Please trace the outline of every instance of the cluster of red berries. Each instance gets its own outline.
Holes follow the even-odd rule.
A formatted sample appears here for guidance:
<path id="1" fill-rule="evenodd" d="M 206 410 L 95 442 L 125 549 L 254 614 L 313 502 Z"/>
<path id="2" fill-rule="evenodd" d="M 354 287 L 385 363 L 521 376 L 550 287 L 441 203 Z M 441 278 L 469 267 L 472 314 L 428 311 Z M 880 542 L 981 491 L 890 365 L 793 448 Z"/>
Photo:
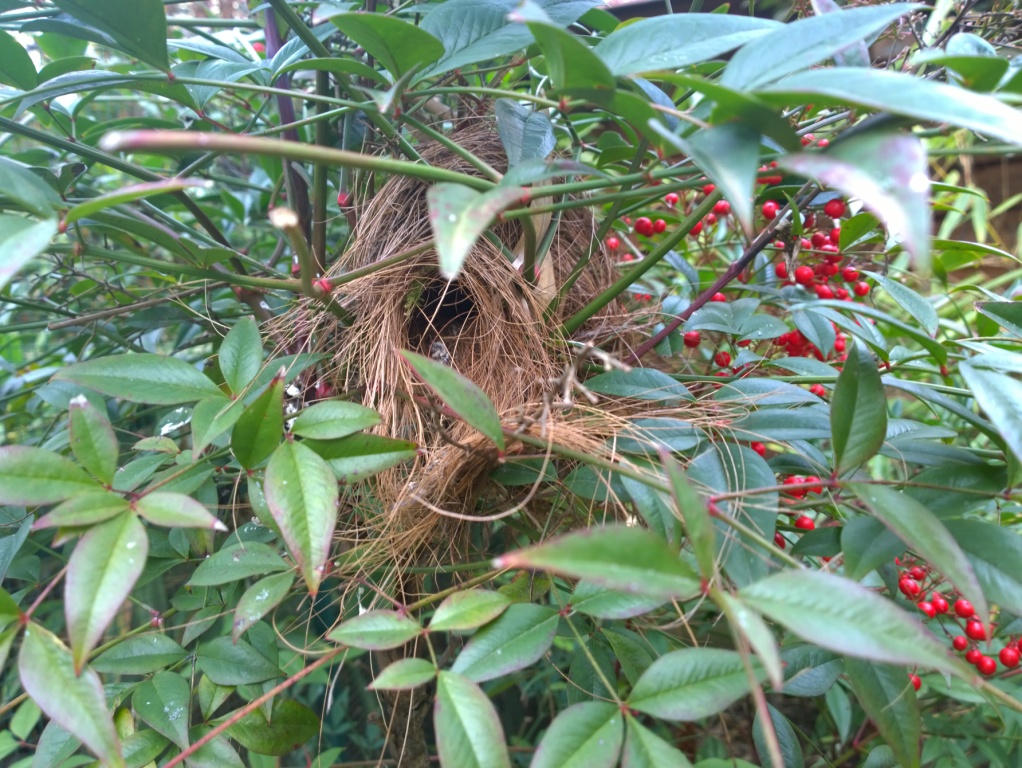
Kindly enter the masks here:
<path id="1" fill-rule="evenodd" d="M 823 493 L 822 479 L 814 475 L 806 476 L 796 475 L 792 475 L 784 478 L 781 482 L 781 486 L 798 486 L 794 487 L 786 488 L 784 492 L 796 499 L 803 499 L 810 493 L 818 495 Z"/>

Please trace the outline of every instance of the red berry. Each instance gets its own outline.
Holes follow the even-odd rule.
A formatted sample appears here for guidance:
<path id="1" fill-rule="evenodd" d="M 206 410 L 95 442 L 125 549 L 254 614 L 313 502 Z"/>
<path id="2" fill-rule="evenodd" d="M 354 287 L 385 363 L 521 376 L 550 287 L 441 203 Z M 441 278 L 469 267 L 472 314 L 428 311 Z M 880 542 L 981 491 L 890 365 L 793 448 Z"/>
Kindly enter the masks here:
<path id="1" fill-rule="evenodd" d="M 829 234 L 829 239 L 830 243 L 834 245 L 839 247 L 840 243 L 840 235 L 841 231 L 839 227 L 834 227 L 836 228 L 832 228 Z"/>
<path id="2" fill-rule="evenodd" d="M 716 354 L 714 361 L 719 367 L 723 368 L 729 366 L 731 362 L 731 358 L 730 354 L 726 351 L 721 351 Z"/>
<path id="3" fill-rule="evenodd" d="M 996 670 L 996 662 L 991 658 L 982 654 L 980 658 L 975 664 L 978 671 L 982 674 L 986 676 L 992 675 Z"/>
<path id="4" fill-rule="evenodd" d="M 909 673 L 909 678 L 910 682 L 914 689 L 914 690 L 919 691 L 922 683 L 921 679 L 917 675 Z"/>
<path id="5" fill-rule="evenodd" d="M 717 223 L 717 217 L 713 212 L 706 214 L 703 220 L 707 226 L 712 226 Z"/>
<path id="6" fill-rule="evenodd" d="M 721 292 L 716 292 L 710 299 L 711 302 L 723 303 L 727 303 L 727 298 L 725 294 Z"/>
<path id="7" fill-rule="evenodd" d="M 343 190 L 339 190 L 337 197 L 337 203 L 338 207 L 343 208 L 351 206 L 352 197 L 350 193 Z"/>
<path id="8" fill-rule="evenodd" d="M 815 136 L 811 133 L 809 133 L 804 135 L 800 138 L 801 144 L 803 147 L 807 146 L 815 140 Z"/>
<path id="9" fill-rule="evenodd" d="M 870 293 L 870 287 L 868 283 L 859 281 L 853 286 L 853 291 L 855 295 L 860 297 L 864 297 Z"/>
<path id="10" fill-rule="evenodd" d="M 964 651 L 968 646 L 968 641 L 966 637 L 960 635 L 955 637 L 952 644 L 956 651 Z"/>
<path id="11" fill-rule="evenodd" d="M 823 489 L 821 477 L 815 476 L 808 476 L 804 479 L 806 483 L 817 483 L 808 488 L 808 492 L 816 494 L 823 494 Z"/>
<path id="12" fill-rule="evenodd" d="M 821 231 L 817 231 L 812 234 L 810 242 L 813 248 L 819 248 L 829 243 L 829 239 L 827 235 Z"/>
<path id="13" fill-rule="evenodd" d="M 833 199 L 824 205 L 824 213 L 831 218 L 840 218 L 846 213 L 846 206 L 843 200 L 837 199 Z"/>
<path id="14" fill-rule="evenodd" d="M 971 664 L 976 664 L 979 659 L 984 655 L 976 648 L 972 648 L 966 652 L 964 657 L 967 662 Z"/>
<path id="15" fill-rule="evenodd" d="M 750 446 L 752 450 L 762 457 L 765 457 L 766 453 L 766 449 L 765 445 L 761 442 L 751 442 Z"/>
<path id="16" fill-rule="evenodd" d="M 949 609 L 949 605 L 946 599 L 942 596 L 936 593 L 932 593 L 930 601 L 938 614 L 943 614 L 947 613 Z"/>
<path id="17" fill-rule="evenodd" d="M 703 226 L 703 222 L 699 221 L 689 230 L 689 235 L 694 236 L 698 236 L 702 230 Z"/>
<path id="18" fill-rule="evenodd" d="M 931 602 L 924 601 L 917 604 L 917 607 L 930 618 L 934 618 L 937 614 L 935 609 Z"/>
<path id="19" fill-rule="evenodd" d="M 816 383 L 811 386 L 809 390 L 811 393 L 819 397 L 824 397 L 826 394 L 826 390 L 824 386 L 820 383 Z"/>
<path id="20" fill-rule="evenodd" d="M 688 331 L 683 336 L 683 340 L 686 347 L 693 348 L 698 347 L 701 342 L 701 337 L 699 331 Z"/>
<path id="21" fill-rule="evenodd" d="M 926 573 L 922 567 L 918 566 L 913 566 L 907 571 L 907 575 L 911 578 L 917 581 L 921 581 L 925 579 Z"/>
<path id="22" fill-rule="evenodd" d="M 707 184 L 702 187 L 702 191 L 704 195 L 709 195 L 714 192 L 716 188 L 714 184 Z"/>
<path id="23" fill-rule="evenodd" d="M 634 228 L 635 232 L 644 236 L 651 236 L 653 233 L 653 223 L 648 217 L 641 217 L 635 220 Z"/>
<path id="24" fill-rule="evenodd" d="M 629 262 L 634 260 L 635 258 L 634 254 L 629 253 L 625 253 L 621 257 L 623 261 Z"/>
<path id="25" fill-rule="evenodd" d="M 803 515 L 797 518 L 794 524 L 796 528 L 808 531 L 815 530 L 815 523 L 812 518 Z"/>
<path id="26" fill-rule="evenodd" d="M 846 289 L 842 288 L 838 288 L 835 292 L 836 298 L 840 300 L 847 300 L 849 297 L 849 293 Z M 842 345 L 842 350 L 838 351 L 842 351 L 844 347 Z"/>
<path id="27" fill-rule="evenodd" d="M 774 268 L 775 274 L 778 278 L 782 279 L 787 279 L 788 275 L 788 268 L 786 262 L 778 262 Z"/>
<path id="28" fill-rule="evenodd" d="M 332 289 L 332 283 L 326 278 L 319 278 L 313 282 L 313 288 L 322 293 L 322 295 L 329 295 Z"/>
<path id="29" fill-rule="evenodd" d="M 1007 645 L 1006 647 L 1002 648 L 999 654 L 999 658 L 1002 665 L 1008 668 L 1015 668 L 1020 662 L 1020 653 L 1018 649 Z"/>
<path id="30" fill-rule="evenodd" d="M 842 272 L 842 278 L 844 282 L 856 282 L 859 278 L 859 274 L 858 270 L 852 267 L 846 267 Z"/>
<path id="31" fill-rule="evenodd" d="M 662 219 L 657 219 L 653 224 L 653 233 L 663 233 L 666 229 L 666 221 Z"/>
<path id="32" fill-rule="evenodd" d="M 908 578 L 901 578 L 898 585 L 901 592 L 909 597 L 913 597 L 919 594 L 920 590 L 919 584 L 913 580 Z"/>
<path id="33" fill-rule="evenodd" d="M 797 267 L 794 273 L 795 282 L 803 286 L 811 284 L 815 278 L 813 268 L 806 265 Z"/>
<path id="34" fill-rule="evenodd" d="M 969 620 L 966 625 L 965 633 L 968 638 L 979 641 L 985 640 L 987 636 L 986 630 L 982 622 L 975 620 Z"/>
<path id="35" fill-rule="evenodd" d="M 821 148 L 825 148 L 829 146 L 829 139 L 823 138 L 825 139 L 821 139 L 817 142 L 817 146 Z"/>
<path id="36" fill-rule="evenodd" d="M 606 238 L 605 242 L 606 246 L 609 250 L 613 251 L 618 249 L 620 245 L 620 240 L 615 236 L 611 236 Z"/>
<path id="37" fill-rule="evenodd" d="M 959 598 L 954 605 L 954 611 L 957 616 L 964 619 L 967 619 L 973 616 L 975 612 L 972 604 L 967 600 Z"/>
<path id="38" fill-rule="evenodd" d="M 672 192 L 665 195 L 664 198 L 666 205 L 673 208 L 679 201 L 679 197 L 677 194 Z"/>
<path id="39" fill-rule="evenodd" d="M 819 299 L 830 299 L 834 298 L 834 291 L 830 286 L 824 285 L 819 285 L 815 287 L 815 293 Z"/>
<path id="40" fill-rule="evenodd" d="M 775 543 L 780 549 L 784 549 L 786 544 L 786 540 L 780 532 L 776 532 L 774 538 Z"/>
<path id="41" fill-rule="evenodd" d="M 731 207 L 729 202 L 725 200 L 720 200 L 714 204 L 713 209 L 713 213 L 720 215 L 726 215 L 730 213 Z"/>
<path id="42" fill-rule="evenodd" d="M 776 216 L 780 207 L 776 201 L 768 200 L 763 204 L 762 209 L 763 216 L 768 220 L 773 220 Z"/>

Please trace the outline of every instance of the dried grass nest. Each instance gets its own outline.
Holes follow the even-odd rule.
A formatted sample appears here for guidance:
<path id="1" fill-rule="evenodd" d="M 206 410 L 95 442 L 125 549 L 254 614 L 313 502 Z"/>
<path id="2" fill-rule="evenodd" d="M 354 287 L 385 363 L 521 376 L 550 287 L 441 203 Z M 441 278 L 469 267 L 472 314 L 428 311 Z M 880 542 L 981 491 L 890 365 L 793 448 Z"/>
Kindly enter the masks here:
<path id="1" fill-rule="evenodd" d="M 360 210 L 352 241 L 329 275 L 344 274 L 422 245 L 422 254 L 345 285 L 341 301 L 356 319 L 346 328 L 320 306 L 307 302 L 285 317 L 283 334 L 292 349 L 324 353 L 329 359 L 316 375 L 325 377 L 339 392 L 362 391 L 362 402 L 382 414 L 379 434 L 415 441 L 420 453 L 413 463 L 389 470 L 373 479 L 374 512 L 359 514 L 359 525 L 338 534 L 353 545 L 376 542 L 375 556 L 359 557 L 362 567 L 388 562 L 394 567 L 464 560 L 466 520 L 484 520 L 520 502 L 528 489 L 515 498 L 487 480 L 498 461 L 493 445 L 466 424 L 443 418 L 419 403 L 431 395 L 396 353 L 408 349 L 437 359 L 449 356 L 449 364 L 486 391 L 508 428 L 595 455 L 608 455 L 607 443 L 627 425 L 615 408 L 578 407 L 569 411 L 549 407 L 572 352 L 552 329 L 611 284 L 617 276 L 612 257 L 599 247 L 551 320 L 543 321 L 546 299 L 525 280 L 502 250 L 485 237 L 479 240 L 458 278 L 450 284 L 439 275 L 426 202 L 427 183 L 401 176 L 387 180 Z M 566 210 L 552 222 L 556 229 L 548 256 L 559 287 L 592 244 L 596 228 L 592 210 L 583 207 Z M 506 168 L 506 156 L 492 116 L 474 116 L 461 121 L 448 137 L 501 172 Z M 572 339 L 610 346 L 630 319 L 615 301 L 593 318 Z M 418 148 L 424 160 L 435 166 L 478 175 L 478 171 L 467 161 L 438 142 L 426 142 Z M 496 224 L 491 230 L 508 251 L 513 251 L 521 235 L 521 226 L 513 220 Z M 541 529 L 553 502 L 539 494 L 521 507 Z M 518 443 L 508 446 L 508 457 L 537 450 Z"/>

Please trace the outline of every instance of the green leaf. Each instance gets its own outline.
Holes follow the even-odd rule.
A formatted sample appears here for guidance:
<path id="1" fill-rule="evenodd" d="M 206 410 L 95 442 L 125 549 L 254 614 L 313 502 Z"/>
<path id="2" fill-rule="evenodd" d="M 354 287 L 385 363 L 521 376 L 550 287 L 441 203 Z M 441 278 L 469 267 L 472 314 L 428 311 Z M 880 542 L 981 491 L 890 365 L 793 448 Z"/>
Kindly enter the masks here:
<path id="1" fill-rule="evenodd" d="M 634 368 L 629 371 L 615 370 L 595 376 L 585 381 L 585 386 L 594 393 L 634 399 L 661 402 L 694 401 L 694 397 L 684 385 L 676 381 L 669 375 L 653 368 Z"/>
<path id="2" fill-rule="evenodd" d="M 494 104 L 494 109 L 498 131 L 507 156 L 509 169 L 519 165 L 524 161 L 543 160 L 552 152 L 556 145 L 553 126 L 548 116 L 510 98 L 500 98 Z"/>
<path id="3" fill-rule="evenodd" d="M 187 761 L 188 768 L 246 768 L 246 763 L 242 761 L 239 755 L 225 736 L 216 736 L 190 755 Z M 204 737 L 211 731 L 211 727 L 199 726 L 190 729 L 189 734 L 190 739 L 195 742 Z"/>
<path id="4" fill-rule="evenodd" d="M 78 494 L 99 491 L 101 487 L 72 462 L 54 453 L 40 448 L 25 446 L 0 446 L 0 504 L 27 506 L 35 506 L 60 502 Z"/>
<path id="5" fill-rule="evenodd" d="M 693 549 L 702 579 L 711 582 L 716 574 L 716 561 L 717 545 L 713 525 L 704 500 L 692 487 L 677 461 L 666 451 L 661 451 L 660 456 L 671 490 L 677 512 L 684 524 L 689 543 Z"/>
<path id="6" fill-rule="evenodd" d="M 983 369 L 964 362 L 958 367 L 966 383 L 973 393 L 978 404 L 985 412 L 1016 459 L 1022 458 L 1022 383 L 1007 375 Z"/>
<path id="7" fill-rule="evenodd" d="M 26 166 L 7 157 L 0 157 L 0 188 L 4 197 L 18 204 L 20 208 L 39 217 L 49 219 L 62 202 L 54 190 L 40 176 L 33 172 Z M 9 216 L 1 220 L 4 224 L 4 239 L 11 238 L 15 231 L 15 225 L 19 223 L 23 226 L 33 223 L 20 217 Z M 51 234 L 55 234 L 55 224 Z"/>
<path id="8" fill-rule="evenodd" d="M 119 453 L 119 445 L 111 424 L 105 413 L 100 412 L 81 394 L 70 400 L 69 413 L 70 445 L 78 461 L 94 476 L 106 484 L 112 483 Z"/>
<path id="9" fill-rule="evenodd" d="M 502 593 L 478 589 L 471 589 L 455 593 L 446 598 L 437 608 L 429 623 L 429 631 L 461 631 L 474 629 L 498 617 L 511 603 L 510 599 Z"/>
<path id="10" fill-rule="evenodd" d="M 266 390 L 242 412 L 234 426 L 231 437 L 231 449 L 241 465 L 247 469 L 252 469 L 270 457 L 281 444 L 284 428 L 283 407 L 284 374 L 282 370 Z"/>
<path id="11" fill-rule="evenodd" d="M 647 641 L 636 633 L 625 627 L 605 627 L 604 637 L 613 652 L 613 657 L 615 657 L 625 678 L 630 684 L 634 685 L 645 671 L 654 662 L 653 653 Z"/>
<path id="12" fill-rule="evenodd" d="M 552 644 L 559 620 L 557 611 L 549 607 L 526 603 L 512 605 L 496 619 L 475 633 L 455 660 L 451 670 L 478 682 L 493 679 L 530 666 L 540 658 Z"/>
<path id="13" fill-rule="evenodd" d="M 373 434 L 356 434 L 348 437 L 330 441 L 305 440 L 303 444 L 317 453 L 326 461 L 340 482 L 344 484 L 355 484 L 387 469 L 414 458 L 417 454 L 417 447 L 414 442 L 395 439 Z"/>
<path id="14" fill-rule="evenodd" d="M 56 636 L 35 623 L 29 623 L 26 627 L 18 662 L 19 675 L 25 691 L 46 715 L 76 737 L 111 768 L 124 768 L 125 764 L 121 755 L 121 749 L 99 677 L 91 668 L 76 671 L 71 653 Z"/>
<path id="15" fill-rule="evenodd" d="M 132 698 L 132 707 L 142 720 L 159 733 L 183 749 L 189 746 L 190 690 L 188 681 L 179 674 L 167 671 L 157 672 L 153 678 L 140 684 L 136 689 Z"/>
<path id="16" fill-rule="evenodd" d="M 224 338 L 218 353 L 219 366 L 225 381 L 233 394 L 240 395 L 246 387 L 260 371 L 263 358 L 263 350 L 257 323 L 250 317 L 243 317 L 235 324 Z"/>
<path id="17" fill-rule="evenodd" d="M 771 684 L 775 689 L 781 689 L 783 682 L 783 664 L 775 637 L 758 613 L 735 596 L 720 591 L 714 598 L 724 612 L 731 626 L 733 634 L 743 637 L 762 663 Z"/>
<path id="18" fill-rule="evenodd" d="M 208 511 L 204 505 L 192 498 L 181 493 L 155 492 L 140 497 L 134 504 L 134 508 L 143 518 L 156 525 L 175 528 L 203 528 L 219 531 L 228 531 L 227 526 Z"/>
<path id="19" fill-rule="evenodd" d="M 329 20 L 370 55 L 376 58 L 395 80 L 411 70 L 437 61 L 445 52 L 443 43 L 427 31 L 395 16 L 376 14 L 345 12 L 331 15 Z"/>
<path id="20" fill-rule="evenodd" d="M 795 731 L 788 719 L 767 703 L 766 710 L 771 721 L 779 744 L 783 768 L 804 768 L 804 756 Z M 762 722 L 763 710 L 758 709 L 753 723 L 753 738 L 758 753 L 765 758 L 770 753 Z"/>
<path id="21" fill-rule="evenodd" d="M 529 20 L 528 26 L 540 47 L 551 80 L 556 92 L 569 94 L 608 106 L 613 99 L 615 91 L 615 77 L 602 61 L 580 37 L 547 23 Z"/>
<path id="22" fill-rule="evenodd" d="M 732 57 L 721 79 L 722 85 L 747 90 L 771 82 L 824 61 L 850 45 L 872 36 L 900 17 L 923 6 L 907 3 L 894 3 L 888 5 L 848 9 L 838 13 L 814 16 L 797 20 L 758 37 L 745 45 Z"/>
<path id="23" fill-rule="evenodd" d="M 795 173 L 816 179 L 829 187 L 859 199 L 868 209 L 885 222 L 889 231 L 915 259 L 916 264 L 925 270 L 929 265 L 930 213 L 927 151 L 919 138 L 901 133 L 870 131 L 838 142 L 826 152 L 804 152 L 779 158 L 779 166 Z"/>
<path id="24" fill-rule="evenodd" d="M 130 511 L 90 528 L 77 544 L 69 560 L 64 592 L 65 614 L 76 671 L 82 670 L 89 653 L 102 637 L 105 630 L 127 598 L 146 564 L 148 549 L 148 540 L 144 526 Z"/>
<path id="25" fill-rule="evenodd" d="M 984 594 L 1001 609 L 1017 616 L 1022 614 L 1022 538 L 1013 530 L 988 522 L 976 519 L 948 520 L 944 522 L 946 528 L 969 558 Z"/>
<path id="26" fill-rule="evenodd" d="M 617 765 L 619 755 L 624 738 L 624 716 L 618 706 L 609 702 L 584 702 L 569 707 L 557 714 L 542 738 L 530 764 L 530 768 L 612 768 Z"/>
<path id="27" fill-rule="evenodd" d="M 152 764 L 166 749 L 170 742 L 156 731 L 145 729 L 123 737 L 122 746 L 126 763 L 131 766 Z"/>
<path id="28" fill-rule="evenodd" d="M 505 442 L 500 417 L 490 399 L 475 383 L 451 368 L 421 355 L 407 351 L 401 351 L 401 356 L 422 380 L 451 411 L 496 444 L 502 457 L 505 447 Z"/>
<path id="29" fill-rule="evenodd" d="M 193 402 L 209 397 L 223 396 L 218 387 L 192 365 L 176 358 L 146 353 L 112 355 L 75 364 L 62 369 L 52 378 L 59 381 L 68 381 L 120 399 L 156 405 L 174 405 Z"/>
<path id="30" fill-rule="evenodd" d="M 847 519 L 841 530 L 841 546 L 845 559 L 845 574 L 854 581 L 859 581 L 869 573 L 904 552 L 905 544 L 877 519 L 869 516 Z"/>
<path id="31" fill-rule="evenodd" d="M 977 310 L 984 315 L 989 317 L 1017 337 L 1022 337 L 1022 303 L 1013 301 L 990 301 L 986 302 L 979 302 L 975 304 Z"/>
<path id="32" fill-rule="evenodd" d="M 626 734 L 621 763 L 622 768 L 691 768 L 691 763 L 683 753 L 644 726 L 630 714 L 625 714 Z"/>
<path id="33" fill-rule="evenodd" d="M 289 570 L 289 566 L 274 549 L 260 542 L 250 541 L 222 549 L 200 563 L 187 583 L 193 587 L 217 586 L 253 576 L 262 576 L 271 573 Z"/>
<path id="34" fill-rule="evenodd" d="M 333 400 L 317 403 L 302 410 L 295 420 L 291 428 L 292 433 L 302 437 L 320 440 L 328 440 L 341 438 L 380 424 L 380 415 L 374 410 L 355 403 Z"/>
<path id="35" fill-rule="evenodd" d="M 378 651 L 401 647 L 409 641 L 423 633 L 423 629 L 418 622 L 404 614 L 390 610 L 371 610 L 343 622 L 327 635 L 330 640 L 355 648 Z"/>
<path id="36" fill-rule="evenodd" d="M 864 346 L 856 341 L 849 352 L 833 393 L 830 411 L 832 442 L 836 472 L 842 473 L 863 463 L 876 454 L 883 444 L 887 428 L 887 401 L 880 375 L 874 359 Z"/>
<path id="37" fill-rule="evenodd" d="M 694 721 L 718 713 L 748 692 L 750 682 L 740 655 L 735 651 L 706 648 L 689 648 L 666 653 L 653 663 L 632 690 L 627 702 L 629 707 L 653 716 L 672 721 Z M 757 677 L 763 679 L 762 669 L 757 671 Z"/>
<path id="38" fill-rule="evenodd" d="M 850 656 L 897 664 L 917 665 L 961 675 L 963 667 L 948 655 L 946 648 L 916 620 L 889 600 L 859 584 L 829 573 L 803 570 L 790 570 L 780 572 L 741 589 L 738 594 L 739 598 L 768 618 L 784 626 L 792 633 L 819 646 Z M 884 627 L 883 633 L 873 631 L 878 626 Z"/>
<path id="39" fill-rule="evenodd" d="M 27 263 L 44 251 L 57 231 L 57 223 L 55 219 L 47 219 L 40 221 L 34 221 L 20 216 L 0 214 L 0 289 L 4 288 Z M 2 163 L 0 163 L 0 184 L 4 176 Z"/>
<path id="40" fill-rule="evenodd" d="M 0 589 L 0 629 L 3 629 L 15 621 L 21 618 L 22 613 L 17 603 L 6 590 Z"/>
<path id="41" fill-rule="evenodd" d="M 90 665 L 99 673 L 125 675 L 140 675 L 149 674 L 168 667 L 183 659 L 188 655 L 184 648 L 163 633 L 128 637 L 100 655 Z"/>
<path id="42" fill-rule="evenodd" d="M 807 70 L 793 75 L 758 93 L 759 97 L 776 104 L 789 105 L 793 102 L 811 101 L 817 107 L 828 105 L 858 106 L 940 123 L 948 123 L 1015 144 L 1022 144 L 1022 114 L 993 97 L 899 72 L 849 67 L 836 67 Z"/>
<path id="43" fill-rule="evenodd" d="M 89 199 L 70 208 L 64 217 L 64 224 L 69 225 L 110 207 L 154 196 L 191 188 L 198 189 L 206 189 L 212 185 L 208 182 L 190 179 L 175 178 L 154 182 L 142 183 L 122 188 L 112 192 Z"/>
<path id="44" fill-rule="evenodd" d="M 923 505 L 908 495 L 886 486 L 857 483 L 852 483 L 847 486 L 866 506 L 872 514 L 889 528 L 932 567 L 938 571 L 965 597 L 972 602 L 978 615 L 985 618 L 989 613 L 984 595 L 971 564 L 953 537 L 938 518 Z"/>
<path id="45" fill-rule="evenodd" d="M 697 575 L 656 535 L 644 529 L 613 524 L 568 534 L 530 548 L 501 556 L 495 560 L 495 568 L 526 568 L 544 570 L 590 581 L 595 584 L 629 593 L 666 599 L 688 597 L 699 591 Z"/>
<path id="46" fill-rule="evenodd" d="M 931 302 L 900 282 L 875 272 L 862 270 L 862 273 L 869 276 L 882 288 L 932 336 L 936 336 L 939 326 L 939 317 Z"/>
<path id="47" fill-rule="evenodd" d="M 265 495 L 267 504 L 307 584 L 310 594 L 315 595 L 322 579 L 326 573 L 333 535 L 337 520 L 339 494 L 337 481 L 330 468 L 320 456 L 300 443 L 285 440 L 273 453 L 265 472 Z"/>
<path id="48" fill-rule="evenodd" d="M 278 677 L 282 674 L 275 662 L 268 659 L 248 643 L 243 640 L 232 641 L 230 637 L 222 636 L 199 646 L 196 655 L 196 662 L 199 668 L 213 682 L 219 685 L 228 686 L 244 685 L 258 683 Z"/>
<path id="49" fill-rule="evenodd" d="M 368 687 L 372 690 L 410 690 L 420 686 L 436 678 L 437 672 L 436 666 L 424 659 L 414 658 L 406 658 L 394 662 L 382 670 Z"/>
<path id="50" fill-rule="evenodd" d="M 666 70 L 675 70 L 717 57 L 764 35 L 781 26 L 776 21 L 748 16 L 726 15 L 715 13 L 685 13 L 637 20 L 614 31 L 596 46 L 595 52 L 616 77 Z"/>
<path id="51" fill-rule="evenodd" d="M 56 6 L 88 26 L 108 36 L 119 49 L 166 72 L 170 70 L 167 48 L 167 23 L 162 0 L 104 0 L 101 7 L 89 0 L 53 0 Z"/>
<path id="52" fill-rule="evenodd" d="M 438 673 L 437 691 L 434 704 L 433 717 L 437 748 L 442 768 L 511 768 L 500 719 L 490 700 L 477 684 L 464 676 L 450 672 L 442 671 Z"/>
<path id="53" fill-rule="evenodd" d="M 666 598 L 629 594 L 603 588 L 590 581 L 580 580 L 576 586 L 570 600 L 573 609 L 581 613 L 598 618 L 607 619 L 627 619 L 650 612 L 664 603 Z"/>
<path id="54" fill-rule="evenodd" d="M 499 186 L 486 192 L 478 192 L 466 186 L 448 182 L 443 182 L 430 187 L 427 192 L 429 219 L 439 257 L 440 274 L 447 280 L 455 280 L 475 244 L 502 211 L 522 200 L 527 191 L 520 187 Z"/>
<path id="55" fill-rule="evenodd" d="M 920 746 L 922 727 L 915 694 L 905 670 L 899 667 L 875 664 L 855 659 L 847 659 L 846 664 L 846 673 L 856 697 L 870 719 L 898 758 L 898 765 L 907 768 L 917 768 L 920 764 Z"/>
<path id="56" fill-rule="evenodd" d="M 232 639 L 236 640 L 244 634 L 249 628 L 277 606 L 287 595 L 294 581 L 294 574 L 289 572 L 268 576 L 258 581 L 248 588 L 240 599 L 235 610 L 232 628 Z"/>
<path id="57" fill-rule="evenodd" d="M 844 671 L 845 662 L 843 658 L 823 649 L 807 645 L 797 645 L 785 649 L 781 654 L 784 665 L 785 677 L 783 692 L 792 696 L 813 697 L 822 696 L 828 691 Z"/>
<path id="58" fill-rule="evenodd" d="M 226 734 L 250 751 L 262 755 L 283 756 L 298 750 L 318 733 L 320 728 L 320 718 L 306 705 L 292 699 L 275 699 L 269 717 L 259 708 L 254 709 L 228 728 Z"/>
<path id="59" fill-rule="evenodd" d="M 246 406 L 242 397 L 232 400 L 222 395 L 201 400 L 193 407 L 191 420 L 192 440 L 192 459 L 197 462 L 206 448 L 233 427 L 244 413 Z"/>
<path id="60" fill-rule="evenodd" d="M 0 31 L 0 83 L 12 85 L 21 90 L 25 91 L 32 90 L 38 83 L 38 76 L 35 67 L 29 54 L 13 36 L 6 32 Z"/>

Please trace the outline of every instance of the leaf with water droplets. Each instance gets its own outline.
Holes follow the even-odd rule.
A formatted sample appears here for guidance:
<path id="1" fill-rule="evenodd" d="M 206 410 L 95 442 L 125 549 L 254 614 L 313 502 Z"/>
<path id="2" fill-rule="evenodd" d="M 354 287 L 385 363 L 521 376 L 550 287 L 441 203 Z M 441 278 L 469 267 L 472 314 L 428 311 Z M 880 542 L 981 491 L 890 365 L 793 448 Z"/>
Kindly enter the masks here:
<path id="1" fill-rule="evenodd" d="M 188 681 L 176 673 L 164 671 L 158 673 L 149 681 L 144 682 L 136 689 L 132 699 L 132 705 L 138 716 L 155 730 L 183 749 L 189 745 L 188 727 L 189 723 L 190 691 Z"/>
<path id="2" fill-rule="evenodd" d="M 251 586 L 242 596 L 235 611 L 232 633 L 232 637 L 235 641 L 256 622 L 269 612 L 285 598 L 294 581 L 294 573 L 286 572 L 269 576 L 260 580 Z"/>

